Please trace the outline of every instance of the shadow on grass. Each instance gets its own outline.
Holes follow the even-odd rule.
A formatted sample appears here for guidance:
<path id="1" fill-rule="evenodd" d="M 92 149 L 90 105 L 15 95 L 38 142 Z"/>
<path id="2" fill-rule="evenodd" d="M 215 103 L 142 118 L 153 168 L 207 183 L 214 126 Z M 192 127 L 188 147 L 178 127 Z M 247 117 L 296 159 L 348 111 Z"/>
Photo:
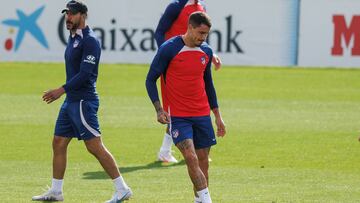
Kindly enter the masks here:
<path id="1" fill-rule="evenodd" d="M 172 167 L 180 166 L 181 165 L 185 165 L 185 161 L 183 160 L 180 161 L 180 162 L 173 164 L 169 164 L 158 161 L 153 162 L 146 165 L 141 166 L 125 167 L 120 167 L 119 169 L 122 174 L 127 173 L 128 173 L 140 170 L 157 169 L 164 169 Z M 85 176 L 82 178 L 87 179 L 107 179 L 110 177 L 104 172 L 106 171 L 97 171 L 93 172 L 85 172 L 83 175 Z"/>

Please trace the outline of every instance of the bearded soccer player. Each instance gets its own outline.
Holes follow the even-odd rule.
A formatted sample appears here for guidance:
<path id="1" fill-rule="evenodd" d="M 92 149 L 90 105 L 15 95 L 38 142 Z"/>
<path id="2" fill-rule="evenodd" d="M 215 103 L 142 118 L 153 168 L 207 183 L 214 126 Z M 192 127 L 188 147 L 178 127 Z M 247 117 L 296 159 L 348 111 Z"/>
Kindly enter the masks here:
<path id="1" fill-rule="evenodd" d="M 199 11 L 205 12 L 205 2 L 202 0 L 178 0 L 176 1 L 172 1 L 167 7 L 164 13 L 159 21 L 158 25 L 155 31 L 155 39 L 159 48 L 166 40 L 167 40 L 175 36 L 181 35 L 186 33 L 188 25 L 188 20 L 191 13 Z M 172 139 L 168 132 L 168 129 L 166 129 L 162 144 L 158 154 L 158 159 L 159 161 L 175 163 L 177 162 L 176 158 L 171 154 Z M 212 61 L 215 66 L 215 71 L 221 67 L 221 61 L 219 57 L 215 54 L 213 54 Z M 161 79 L 162 97 L 165 97 L 164 86 L 164 82 L 162 77 Z"/>
<path id="2" fill-rule="evenodd" d="M 216 144 L 215 134 L 212 125 L 210 114 L 210 108 L 215 117 L 215 123 L 217 127 L 217 136 L 223 137 L 226 132 L 224 123 L 221 116 L 217 101 L 216 92 L 213 83 L 211 73 L 211 62 L 213 55 L 212 51 L 205 41 L 211 28 L 211 24 L 210 19 L 206 13 L 202 12 L 196 12 L 191 14 L 188 23 L 188 28 L 185 34 L 173 38 L 165 42 L 159 49 L 151 64 L 146 80 L 146 86 L 148 94 L 154 106 L 157 113 L 157 121 L 163 124 L 167 124 L 174 143 L 182 154 L 185 160 L 190 178 L 193 184 L 195 195 L 195 202 L 207 203 L 212 202 L 208 188 L 208 171 L 209 165 L 208 158 L 211 146 Z M 163 76 L 166 98 L 163 97 L 163 106 L 160 104 L 156 82 L 161 75 Z"/>
<path id="3" fill-rule="evenodd" d="M 132 192 L 123 179 L 114 158 L 104 145 L 101 139 L 101 135 L 97 115 L 99 104 L 99 99 L 96 90 L 96 84 L 98 73 L 98 69 L 101 50 L 100 45 L 94 33 L 85 23 L 88 9 L 86 5 L 79 1 L 73 0 L 67 3 L 66 8 L 62 11 L 65 15 L 67 29 L 70 30 L 70 34 L 65 52 L 66 82 L 63 86 L 56 89 L 46 91 L 43 96 L 43 100 L 48 103 L 52 103 L 66 93 L 66 98 L 61 107 L 56 123 L 52 146 L 53 148 L 53 175 L 51 188 L 43 194 L 32 198 L 35 201 L 63 201 L 63 180 L 66 167 L 67 157 L 67 147 L 73 137 L 83 141 L 88 151 L 96 157 L 106 172 L 113 180 L 116 191 L 109 203 L 117 203 L 130 198 Z"/>

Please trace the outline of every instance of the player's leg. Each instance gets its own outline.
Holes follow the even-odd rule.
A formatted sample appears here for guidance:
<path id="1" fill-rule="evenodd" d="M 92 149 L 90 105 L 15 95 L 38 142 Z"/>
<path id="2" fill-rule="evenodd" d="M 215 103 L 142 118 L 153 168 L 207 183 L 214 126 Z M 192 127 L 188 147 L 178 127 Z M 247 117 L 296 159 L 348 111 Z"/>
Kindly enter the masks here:
<path id="1" fill-rule="evenodd" d="M 125 182 L 122 176 L 121 175 L 115 160 L 111 153 L 109 152 L 102 142 L 100 137 L 94 137 L 94 138 L 87 140 L 85 140 L 85 144 L 87 148 L 87 149 L 91 154 L 95 156 L 104 169 L 107 174 L 112 178 L 116 191 L 116 192 L 112 200 L 108 201 L 110 202 L 114 202 L 121 201 L 127 199 L 129 199 L 132 194 L 131 190 Z"/>
<path id="2" fill-rule="evenodd" d="M 67 160 L 67 148 L 72 138 L 59 136 L 55 135 L 53 139 L 52 145 L 53 149 L 53 178 L 55 179 L 62 180 L 64 177 L 65 172 L 66 168 Z"/>
<path id="3" fill-rule="evenodd" d="M 209 185 L 209 178 L 208 173 L 209 165 L 209 161 L 208 156 L 209 158 L 210 147 L 206 148 L 200 149 L 196 149 L 196 153 L 199 161 L 199 165 L 207 180 L 207 185 Z"/>
<path id="4" fill-rule="evenodd" d="M 199 166 L 203 173 L 205 177 L 207 182 L 207 186 L 209 187 L 209 178 L 208 174 L 209 162 L 209 154 L 210 148 L 205 148 L 203 149 L 199 149 L 195 150 L 199 161 Z M 201 199 L 197 193 L 197 191 L 194 187 L 194 195 L 195 193 L 194 202 L 196 203 L 200 203 L 202 202 Z"/>
<path id="5" fill-rule="evenodd" d="M 95 156 L 104 169 L 107 174 L 112 178 L 116 191 L 113 197 L 109 202 L 116 202 L 124 200 L 129 199 L 132 194 L 131 189 L 127 185 L 120 174 L 118 167 L 114 158 L 104 145 L 101 139 L 100 127 L 98 122 L 97 113 L 99 105 L 99 101 L 87 101 L 81 100 L 80 102 L 75 104 L 77 105 L 72 108 L 71 116 L 73 123 L 76 127 L 78 138 L 84 140 L 87 149 L 91 154 Z"/>
<path id="6" fill-rule="evenodd" d="M 161 147 L 158 153 L 158 160 L 160 161 L 172 163 L 176 163 L 178 162 L 176 158 L 172 155 L 171 147 L 173 143 L 172 137 L 170 136 L 168 127 L 167 126 L 163 139 Z"/>
<path id="7" fill-rule="evenodd" d="M 64 200 L 63 195 L 63 182 L 64 174 L 66 169 L 67 157 L 67 147 L 69 143 L 71 140 L 71 138 L 64 137 L 58 136 L 54 136 L 52 145 L 53 147 L 53 175 L 51 187 L 44 194 L 32 197 L 33 202 L 34 201 L 62 201 Z"/>
<path id="8" fill-rule="evenodd" d="M 174 142 L 176 146 L 182 154 L 185 160 L 190 178 L 196 191 L 201 191 L 207 188 L 206 178 L 202 172 L 199 165 L 198 158 L 196 154 L 193 139 L 193 123 L 192 118 L 175 117 L 171 117 L 171 123 L 169 126 L 169 130 L 171 133 Z"/>
<path id="9" fill-rule="evenodd" d="M 178 142 L 176 145 L 182 154 L 185 160 L 186 166 L 187 164 L 188 173 L 194 186 L 196 190 L 196 191 L 200 191 L 206 188 L 207 188 L 207 183 L 206 178 L 201 169 L 199 165 L 198 157 L 197 157 L 192 139 L 185 139 L 185 140 Z"/>
<path id="10" fill-rule="evenodd" d="M 120 176 L 120 173 L 117 166 L 114 158 L 112 155 L 103 144 L 100 137 L 94 137 L 94 138 L 87 140 L 84 141 L 87 149 L 92 155 L 94 155 L 104 169 L 107 174 L 113 179 L 114 179 Z"/>
<path id="11" fill-rule="evenodd" d="M 183 155 L 188 169 L 188 173 L 194 186 L 194 187 L 199 198 L 195 198 L 195 202 L 196 201 L 200 199 L 202 203 L 212 203 L 209 192 L 206 178 L 199 165 L 198 157 L 197 157 L 194 146 L 193 141 L 190 139 L 186 139 L 176 144 L 176 145 Z"/>
<path id="12" fill-rule="evenodd" d="M 207 181 L 207 186 L 209 186 L 209 177 L 208 173 L 209 165 L 209 156 L 210 148 L 211 146 L 216 144 L 215 134 L 212 125 L 210 116 L 203 116 L 205 117 L 201 117 L 193 118 L 194 125 L 193 126 L 193 138 L 197 156 L 199 161 L 199 165 Z M 206 188 L 206 190 L 199 192 L 200 191 L 195 191 L 195 201 L 196 201 L 200 198 L 202 202 L 206 202 L 210 200 L 211 202 L 210 194 L 208 188 Z M 207 200 L 202 200 L 205 199 Z"/>
<path id="13" fill-rule="evenodd" d="M 74 131 L 67 113 L 68 103 L 65 101 L 61 108 L 56 122 L 55 129 L 54 137 L 52 142 L 53 154 L 53 177 L 51 187 L 48 191 L 41 195 L 36 196 L 32 197 L 32 200 L 37 201 L 63 201 L 63 182 L 64 174 L 66 169 L 67 157 L 67 149 L 68 145 L 72 138 L 72 135 L 74 135 Z"/>
<path id="14" fill-rule="evenodd" d="M 96 137 L 89 140 L 85 140 L 85 144 L 89 152 L 96 157 L 96 158 L 109 176 L 109 177 L 113 179 L 113 180 L 119 177 L 120 177 L 120 172 L 116 163 L 115 159 L 102 142 L 100 137 Z M 124 181 L 123 184 L 121 188 L 119 189 L 123 189 L 126 190 L 128 187 Z"/>

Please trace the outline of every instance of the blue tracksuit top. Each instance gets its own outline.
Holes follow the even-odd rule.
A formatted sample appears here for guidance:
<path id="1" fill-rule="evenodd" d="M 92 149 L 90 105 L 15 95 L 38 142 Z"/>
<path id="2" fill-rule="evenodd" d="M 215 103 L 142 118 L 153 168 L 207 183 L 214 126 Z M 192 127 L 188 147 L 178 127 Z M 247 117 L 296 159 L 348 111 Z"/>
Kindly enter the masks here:
<path id="1" fill-rule="evenodd" d="M 96 83 L 98 74 L 99 58 L 100 60 L 101 50 L 100 43 L 92 30 L 87 26 L 83 29 L 78 29 L 75 35 L 70 34 L 65 52 L 66 79 L 66 83 L 63 86 L 67 95 L 66 100 L 70 102 L 74 101 L 85 100 L 98 100 L 98 95 L 96 91 Z"/>

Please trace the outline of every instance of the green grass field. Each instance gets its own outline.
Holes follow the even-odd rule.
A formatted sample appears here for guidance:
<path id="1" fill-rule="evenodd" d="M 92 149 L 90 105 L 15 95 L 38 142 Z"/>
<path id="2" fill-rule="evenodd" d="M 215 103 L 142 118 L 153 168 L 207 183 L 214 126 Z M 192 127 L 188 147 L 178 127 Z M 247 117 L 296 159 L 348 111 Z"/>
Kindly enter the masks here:
<path id="1" fill-rule="evenodd" d="M 360 128 L 360 70 L 344 69 L 324 69 L 225 67 L 221 70 L 213 73 L 222 115 L 227 125 L 228 133 L 225 138 L 218 139 L 218 144 L 211 150 L 210 181 L 210 190 L 214 203 L 253 202 L 345 202 L 360 202 L 360 144 L 357 140 Z M 155 161 L 157 152 L 162 140 L 164 127 L 156 122 L 154 110 L 145 91 L 144 80 L 148 69 L 147 65 L 101 65 L 100 74 L 97 85 L 101 100 L 99 114 L 104 143 L 117 159 L 124 177 L 133 190 L 134 195 L 130 202 L 146 203 L 193 202 L 192 186 L 183 161 L 175 165 L 163 165 Z M 52 156 L 51 143 L 54 124 L 62 99 L 49 105 L 41 101 L 42 91 L 63 85 L 65 75 L 64 64 L 0 63 L 0 137 L 0 202 L 31 202 L 31 196 L 42 193 L 45 186 L 51 184 L 51 160 Z M 83 143 L 73 139 L 69 147 L 68 160 L 64 189 L 65 202 L 103 202 L 113 195 L 113 185 L 95 159 L 87 152 Z M 176 157 L 181 159 L 179 151 L 175 150 Z"/>

